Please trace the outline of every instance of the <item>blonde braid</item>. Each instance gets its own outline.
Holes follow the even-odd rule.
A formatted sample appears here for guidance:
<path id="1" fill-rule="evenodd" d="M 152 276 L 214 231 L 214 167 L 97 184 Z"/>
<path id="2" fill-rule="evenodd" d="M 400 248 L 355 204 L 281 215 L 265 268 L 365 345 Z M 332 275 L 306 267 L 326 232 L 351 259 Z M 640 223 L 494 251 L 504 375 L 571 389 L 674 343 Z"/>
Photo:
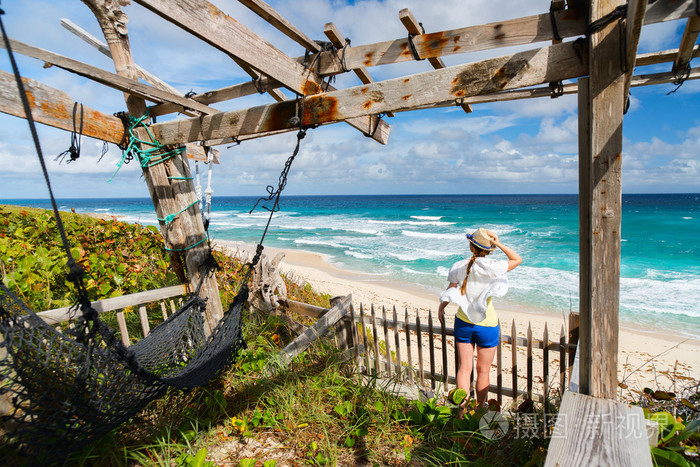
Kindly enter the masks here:
<path id="1" fill-rule="evenodd" d="M 470 274 L 471 269 L 477 257 L 484 257 L 488 255 L 492 251 L 482 249 L 475 246 L 471 243 L 470 247 L 473 253 L 473 255 L 470 260 L 467 267 L 466 276 L 460 288 L 462 296 L 466 296 L 467 281 Z"/>

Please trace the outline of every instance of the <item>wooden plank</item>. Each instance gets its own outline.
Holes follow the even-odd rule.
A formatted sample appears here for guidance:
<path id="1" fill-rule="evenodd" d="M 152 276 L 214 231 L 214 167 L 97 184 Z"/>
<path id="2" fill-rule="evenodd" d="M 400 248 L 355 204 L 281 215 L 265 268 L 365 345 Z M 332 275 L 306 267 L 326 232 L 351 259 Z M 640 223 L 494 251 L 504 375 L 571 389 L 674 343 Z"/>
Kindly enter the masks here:
<path id="1" fill-rule="evenodd" d="M 396 369 L 396 376 L 401 380 L 403 371 L 402 364 L 402 358 L 400 342 L 399 324 L 397 314 L 396 306 L 394 304 L 393 309 L 394 336 L 397 360 Z"/>
<path id="2" fill-rule="evenodd" d="M 327 313 L 329 309 L 318 306 L 292 300 L 288 299 L 287 304 L 289 311 L 299 314 L 317 319 L 321 317 Z"/>
<path id="3" fill-rule="evenodd" d="M 92 307 L 99 313 L 117 310 L 132 306 L 137 306 L 188 293 L 188 284 L 180 284 L 178 285 L 110 298 L 93 302 Z M 64 307 L 36 313 L 48 324 L 55 324 L 67 321 L 76 317 L 74 312 L 70 312 L 70 307 Z"/>
<path id="4" fill-rule="evenodd" d="M 567 387 L 566 382 L 566 356 L 567 354 L 565 350 L 566 346 L 566 337 L 564 326 L 562 325 L 560 333 L 560 343 L 559 358 L 560 362 L 559 369 L 559 376 L 561 391 L 565 391 Z"/>
<path id="5" fill-rule="evenodd" d="M 144 338 L 150 333 L 150 326 L 148 321 L 148 317 L 147 310 L 145 305 L 141 305 L 137 308 L 139 309 L 139 314 L 141 326 Z"/>
<path id="6" fill-rule="evenodd" d="M 440 325 L 440 331 L 442 343 L 442 370 L 444 377 L 442 380 L 443 386 L 443 391 L 448 391 L 447 383 L 448 367 L 447 347 L 448 347 L 446 328 L 444 320 Z"/>
<path id="7" fill-rule="evenodd" d="M 322 317 L 283 349 L 279 354 L 280 360 L 284 366 L 289 365 L 294 358 L 310 346 L 314 342 L 321 337 L 344 316 L 348 313 L 348 307 L 352 300 L 352 295 L 347 295 L 341 299 Z"/>
<path id="8" fill-rule="evenodd" d="M 700 16 L 692 16 L 687 21 L 680 44 L 678 53 L 674 61 L 673 70 L 681 74 L 689 65 L 692 57 L 695 44 L 700 33 Z"/>
<path id="9" fill-rule="evenodd" d="M 421 24 L 420 24 L 407 7 L 399 11 L 399 19 L 407 30 L 410 35 L 414 36 L 424 34 L 424 31 Z M 444 63 L 440 57 L 429 57 L 428 61 L 434 69 L 440 69 L 446 67 Z M 466 113 L 472 113 L 471 105 L 462 103 L 460 106 Z"/>
<path id="10" fill-rule="evenodd" d="M 284 18 L 268 4 L 261 0 L 239 0 L 239 2 L 246 6 L 281 32 L 299 44 L 306 49 L 313 52 L 317 52 L 321 50 L 320 46 L 292 24 Z"/>
<path id="11" fill-rule="evenodd" d="M 386 315 L 386 310 L 385 306 L 382 306 L 382 318 L 384 322 L 383 327 L 385 347 L 386 359 L 386 370 L 390 378 L 392 374 L 392 361 L 390 341 L 389 339 L 387 322 Z"/>
<path id="12" fill-rule="evenodd" d="M 155 102 L 168 102 L 180 105 L 184 109 L 190 109 L 209 115 L 218 113 L 217 110 L 194 101 L 154 87 L 129 78 L 124 77 L 46 50 L 26 44 L 16 40 L 10 39 L 10 43 L 14 52 L 43 61 L 49 64 L 79 75 L 115 89 Z M 0 45 L 4 49 L 4 41 Z"/>
<path id="13" fill-rule="evenodd" d="M 544 345 L 543 352 L 543 394 L 547 399 L 549 396 L 549 336 L 548 329 L 546 321 L 543 333 L 543 340 L 546 344 Z"/>
<path id="14" fill-rule="evenodd" d="M 130 346 L 130 340 L 124 314 L 122 310 L 116 312 L 116 317 L 119 329 L 122 342 L 126 347 Z"/>
<path id="15" fill-rule="evenodd" d="M 627 8 L 626 29 L 626 38 L 625 43 L 627 48 L 626 52 L 625 63 L 626 70 L 625 77 L 625 102 L 627 103 L 631 81 L 634 71 L 637 52 L 642 26 L 646 12 L 647 0 L 629 0 Z M 692 43 L 690 48 L 692 49 Z"/>
<path id="16" fill-rule="evenodd" d="M 574 465 L 652 466 L 651 455 L 647 440 L 644 415 L 641 407 L 630 407 L 623 403 L 584 395 L 567 391 L 564 395 L 555 423 L 553 436 L 550 441 L 544 466 L 548 467 Z"/>
<path id="17" fill-rule="evenodd" d="M 378 340 L 377 324 L 376 315 L 374 304 L 371 304 L 371 312 L 372 330 L 374 357 L 374 374 L 379 375 L 380 369 L 380 356 Z"/>
<path id="18" fill-rule="evenodd" d="M 412 359 L 411 340 L 410 331 L 408 326 L 409 322 L 408 310 L 405 307 L 405 313 L 404 328 L 406 339 L 407 358 L 409 383 L 413 384 L 413 364 Z"/>
<path id="19" fill-rule="evenodd" d="M 414 45 L 422 58 L 437 57 L 532 43 L 553 41 L 554 37 L 549 12 L 543 14 L 422 35 L 414 37 Z M 345 57 L 345 67 L 351 69 L 411 61 L 413 57 L 406 37 L 393 40 L 348 48 Z M 644 21 L 645 25 L 689 17 L 695 15 L 695 0 L 667 1 L 658 0 L 648 6 Z M 584 35 L 586 26 L 586 15 L 584 10 L 570 9 L 555 11 L 554 15 L 559 35 L 564 38 Z M 320 61 L 320 75 L 341 73 L 345 71 L 336 56 L 324 52 Z"/>
<path id="20" fill-rule="evenodd" d="M 528 323 L 527 336 L 526 361 L 527 383 L 527 395 L 528 399 L 532 399 L 533 381 L 533 366 L 532 343 L 532 334 L 531 325 L 532 324 Z"/>
<path id="21" fill-rule="evenodd" d="M 582 197 L 588 204 L 580 214 L 589 218 L 580 224 L 582 241 L 589 244 L 581 251 L 581 283 L 581 294 L 587 292 L 591 299 L 581 303 L 581 307 L 580 356 L 581 373 L 580 392 L 597 397 L 614 398 L 617 386 L 617 357 L 618 351 L 621 200 L 622 126 L 624 104 L 624 76 L 620 63 L 620 48 L 615 37 L 619 37 L 619 24 L 612 23 L 589 36 L 589 68 L 588 93 L 580 92 L 579 104 L 579 118 L 587 118 L 581 124 L 589 128 L 580 135 L 580 163 L 583 167 L 580 176 L 580 193 L 585 193 Z M 604 16 L 621 3 L 617 0 L 593 0 L 590 5 L 590 18 L 594 21 Z M 581 141 L 585 137 L 588 141 Z"/>
<path id="22" fill-rule="evenodd" d="M 340 50 L 345 47 L 345 40 L 336 26 L 332 23 L 326 23 L 324 27 L 324 33 L 333 45 Z M 374 80 L 364 66 L 360 68 L 355 68 L 353 71 L 363 84 L 368 84 L 374 82 Z M 393 112 L 386 112 L 387 117 L 392 117 L 394 116 Z M 341 62 L 344 55 L 342 51 L 337 53 L 339 53 L 341 57 Z"/>
<path id="23" fill-rule="evenodd" d="M 367 375 L 371 374 L 371 366 L 369 357 L 369 353 L 370 349 L 369 340 L 367 334 L 367 330 L 365 326 L 365 316 L 364 309 L 362 304 L 360 304 L 360 313 L 362 328 L 362 333 L 364 349 L 366 368 Z"/>
<path id="24" fill-rule="evenodd" d="M 73 117 L 73 108 L 75 101 L 67 94 L 37 81 L 27 78 L 22 78 L 25 89 L 32 111 L 32 116 L 35 121 L 50 126 L 72 132 L 74 128 Z M 118 144 L 123 140 L 124 128 L 120 119 L 111 115 L 105 114 L 89 107 L 83 106 L 83 135 L 112 143 Z M 24 118 L 25 114 L 14 75 L 0 70 L 0 112 Z"/>
<path id="25" fill-rule="evenodd" d="M 536 85 L 581 76 L 587 73 L 587 62 L 585 49 L 582 63 L 573 45 L 568 42 L 518 53 L 507 56 L 413 75 L 409 78 L 399 78 L 306 97 L 304 102 L 303 125 L 311 125 L 403 109 L 505 90 Z M 225 112 L 212 116 L 152 124 L 151 129 L 157 139 L 164 144 L 171 144 L 272 131 L 292 128 L 290 121 L 297 113 L 296 102 L 284 102 L 242 110 Z"/>
<path id="26" fill-rule="evenodd" d="M 513 319 L 511 329 L 511 349 L 512 367 L 511 365 L 512 373 L 512 390 L 513 388 L 512 396 L 514 400 L 517 396 L 518 378 L 517 349 L 517 334 L 515 321 Z"/>
<path id="27" fill-rule="evenodd" d="M 423 351 L 422 340 L 421 332 L 420 317 L 418 312 L 416 312 L 416 318 L 417 344 L 419 371 L 419 382 L 421 387 L 424 387 Z"/>
<path id="28" fill-rule="evenodd" d="M 317 94 L 321 91 L 320 87 L 321 79 L 313 70 L 307 70 L 303 65 L 279 50 L 252 31 L 226 14 L 206 0 L 134 0 L 137 3 L 219 50 L 244 62 L 262 73 L 279 81 L 292 91 L 301 95 Z"/>
<path id="29" fill-rule="evenodd" d="M 353 350 L 354 348 L 354 355 L 355 361 L 359 364 L 360 351 L 360 347 L 362 344 L 359 338 L 357 330 L 356 318 L 354 306 L 351 302 L 350 307 L 350 314 L 352 322 L 352 328 L 353 338 L 352 340 L 354 345 Z"/>
<path id="30" fill-rule="evenodd" d="M 671 49 L 667 50 L 637 55 L 636 66 L 644 66 L 675 61 L 676 58 L 679 52 L 679 49 Z M 700 45 L 697 45 L 692 48 L 691 59 L 700 56 Z"/>
<path id="31" fill-rule="evenodd" d="M 60 22 L 63 27 L 77 36 L 107 57 L 112 58 L 111 52 L 107 44 L 98 39 L 85 30 L 66 18 L 62 18 Z M 137 64 L 134 64 L 138 75 L 152 86 L 177 95 L 183 95 L 180 91 L 141 67 Z"/>
<path id="32" fill-rule="evenodd" d="M 164 322 L 168 318 L 166 306 L 164 301 L 161 301 L 160 304 L 159 303 L 162 313 L 163 318 Z"/>
<path id="33" fill-rule="evenodd" d="M 497 353 L 496 360 L 497 364 L 496 385 L 497 403 L 498 401 L 499 407 L 502 403 L 503 387 L 503 369 L 502 358 L 503 350 L 502 331 L 499 325 L 499 344 L 497 348 Z"/>
<path id="34" fill-rule="evenodd" d="M 428 319 L 429 335 L 428 333 L 429 345 L 430 367 L 431 383 L 431 387 L 433 390 L 436 388 L 435 369 L 435 354 L 434 350 L 435 346 L 434 339 L 434 332 L 432 314 L 431 310 L 429 310 Z"/>
<path id="35" fill-rule="evenodd" d="M 571 371 L 574 365 L 580 332 L 580 314 L 577 312 L 570 312 L 568 319 L 568 332 L 567 337 L 568 359 L 569 381 L 571 381 Z"/>

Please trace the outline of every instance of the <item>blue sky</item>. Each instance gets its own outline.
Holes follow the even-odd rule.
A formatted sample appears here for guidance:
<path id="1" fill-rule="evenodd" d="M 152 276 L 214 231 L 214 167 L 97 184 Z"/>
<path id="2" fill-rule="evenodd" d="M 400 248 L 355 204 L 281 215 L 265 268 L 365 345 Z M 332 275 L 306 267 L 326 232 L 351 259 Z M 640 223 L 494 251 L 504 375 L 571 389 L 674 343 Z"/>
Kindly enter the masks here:
<path id="1" fill-rule="evenodd" d="M 576 193 L 578 188 L 576 96 L 564 96 L 558 99 L 542 99 L 477 105 L 469 116 L 456 107 L 400 113 L 386 120 L 393 126 L 388 145 L 382 146 L 342 122 L 310 131 L 304 140 L 287 185 L 287 194 L 466 193 Z M 632 105 L 624 121 L 623 192 L 700 192 L 700 83 L 688 81 L 674 94 L 666 95 L 675 87 L 671 84 L 632 89 Z M 512 2 L 507 0 L 377 1 L 306 0 L 302 2 L 268 1 L 276 10 L 314 39 L 324 39 L 323 24 L 333 22 L 356 45 L 393 39 L 407 34 L 397 17 L 400 10 L 408 6 L 428 32 L 443 30 L 548 12 L 549 1 Z M 125 6 L 135 62 L 182 91 L 201 92 L 243 82 L 249 79 L 229 58 L 138 5 Z M 107 183 L 121 154 L 114 144 L 98 164 L 103 143 L 83 137 L 81 159 L 71 164 L 59 164 L 53 159 L 70 146 L 70 133 L 38 125 L 55 195 L 61 198 L 82 197 L 145 197 L 149 195 L 139 167 L 134 163 L 123 167 L 112 183 Z M 101 32 L 89 9 L 79 0 L 6 0 L 3 4 L 5 26 L 13 38 L 113 71 L 112 62 L 60 26 L 60 18 L 67 18 L 101 39 Z M 213 195 L 264 195 L 267 184 L 274 184 L 296 141 L 293 133 L 249 141 L 234 147 L 219 146 L 222 163 L 213 169 Z M 0 113 L 0 198 L 46 198 L 48 194 L 25 120 Z M 64 91 L 80 102 L 109 114 L 125 109 L 122 94 L 56 68 L 44 69 L 40 61 L 17 56 L 22 74 Z M 215 5 L 291 56 L 303 55 L 303 48 L 279 33 L 237 1 L 214 1 Z M 685 24 L 683 20 L 645 27 L 639 53 L 677 48 Z M 426 61 L 370 68 L 376 81 L 431 69 Z M 536 45 L 444 57 L 447 67 L 542 45 Z M 271 103 L 271 97 L 255 95 L 212 106 L 223 111 Z M 339 76 L 334 85 L 340 88 L 361 84 L 353 74 Z M 670 70 L 670 63 L 637 70 L 638 74 Z M 4 49 L 0 53 L 0 70 L 11 71 Z"/>

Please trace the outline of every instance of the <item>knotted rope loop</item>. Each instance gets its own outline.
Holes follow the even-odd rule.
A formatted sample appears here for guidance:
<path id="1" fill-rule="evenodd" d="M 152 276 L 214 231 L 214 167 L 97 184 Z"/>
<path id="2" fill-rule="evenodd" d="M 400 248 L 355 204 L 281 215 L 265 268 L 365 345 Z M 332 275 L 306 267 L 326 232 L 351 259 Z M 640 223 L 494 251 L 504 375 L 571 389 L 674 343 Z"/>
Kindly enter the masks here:
<path id="1" fill-rule="evenodd" d="M 55 158 L 55 161 L 62 163 L 66 156 L 70 156 L 66 163 L 72 162 L 76 160 L 80 157 L 81 139 L 83 131 L 83 105 L 76 102 L 74 102 L 73 111 L 73 130 L 71 133 L 71 143 L 70 147 Z M 79 104 L 80 106 L 80 114 L 79 121 L 80 119 L 79 130 L 77 128 L 77 109 Z"/>

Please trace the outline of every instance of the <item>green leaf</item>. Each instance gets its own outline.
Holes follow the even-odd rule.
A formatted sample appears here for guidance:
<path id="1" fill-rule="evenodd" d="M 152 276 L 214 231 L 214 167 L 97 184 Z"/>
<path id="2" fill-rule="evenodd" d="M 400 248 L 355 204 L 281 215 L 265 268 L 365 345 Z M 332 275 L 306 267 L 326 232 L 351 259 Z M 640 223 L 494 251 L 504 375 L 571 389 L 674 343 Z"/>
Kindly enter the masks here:
<path id="1" fill-rule="evenodd" d="M 345 444 L 348 448 L 352 448 L 353 447 L 355 443 L 355 439 L 351 436 L 347 436 L 345 440 Z"/>
<path id="2" fill-rule="evenodd" d="M 660 466 L 679 467 L 691 467 L 691 464 L 687 462 L 683 456 L 675 452 L 660 448 L 656 447 L 652 447 L 651 450 L 655 463 Z"/>

